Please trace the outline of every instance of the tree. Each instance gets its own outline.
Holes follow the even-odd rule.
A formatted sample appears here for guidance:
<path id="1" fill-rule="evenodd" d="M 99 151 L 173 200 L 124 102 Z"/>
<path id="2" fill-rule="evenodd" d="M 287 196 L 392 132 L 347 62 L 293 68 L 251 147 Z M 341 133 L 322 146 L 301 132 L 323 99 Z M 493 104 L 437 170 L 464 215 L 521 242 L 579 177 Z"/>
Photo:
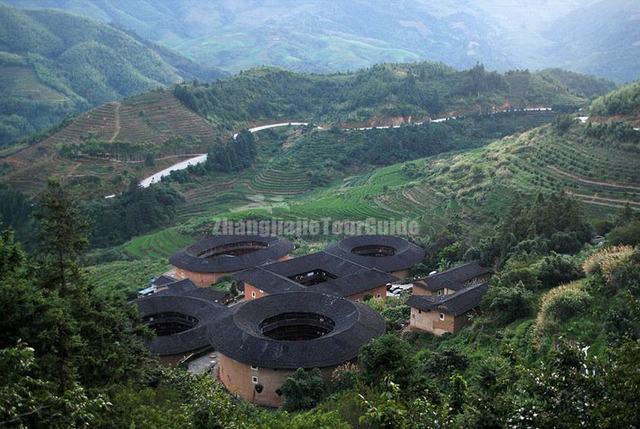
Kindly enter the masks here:
<path id="1" fill-rule="evenodd" d="M 636 220 L 615 228 L 610 231 L 607 235 L 607 242 L 612 245 L 628 244 L 629 245 L 636 245 L 640 243 L 640 220 Z"/>
<path id="2" fill-rule="evenodd" d="M 494 285 L 489 289 L 482 301 L 482 307 L 497 321 L 502 324 L 508 324 L 518 319 L 531 315 L 533 308 L 533 294 L 525 288 L 521 281 L 516 284 L 508 286 Z"/>
<path id="3" fill-rule="evenodd" d="M 70 282 L 77 280 L 79 276 L 76 260 L 87 246 L 89 227 L 87 220 L 83 217 L 74 201 L 64 189 L 59 181 L 50 179 L 45 190 L 39 200 L 39 208 L 35 215 L 39 225 L 38 237 L 39 241 L 39 251 L 42 267 L 44 286 L 52 290 L 56 290 L 62 297 L 66 296 Z"/>
<path id="4" fill-rule="evenodd" d="M 291 411 L 308 409 L 312 408 L 323 398 L 326 393 L 326 387 L 321 375 L 320 370 L 316 368 L 310 371 L 306 371 L 299 367 L 290 378 L 289 376 L 282 385 L 281 390 L 285 398 L 284 408 Z"/>
<path id="5" fill-rule="evenodd" d="M 359 358 L 359 362 L 363 370 L 363 378 L 367 383 L 374 384 L 381 382 L 386 376 L 392 381 L 406 387 L 409 384 L 411 375 L 416 362 L 414 356 L 408 343 L 391 332 L 373 340 L 362 348 Z"/>
<path id="6" fill-rule="evenodd" d="M 569 282 L 584 276 L 584 274 L 582 270 L 571 258 L 555 254 L 543 258 L 539 264 L 538 269 L 538 278 L 546 288 Z"/>
<path id="7" fill-rule="evenodd" d="M 39 377 L 34 373 L 37 365 L 34 350 L 23 343 L 18 343 L 15 347 L 0 349 L 0 408 L 0 426 L 6 427 L 33 428 L 41 427 L 48 428 L 90 427 L 95 421 L 99 413 L 106 409 L 108 404 L 104 397 L 99 395 L 91 399 L 83 387 L 75 383 L 60 396 L 57 391 L 56 386 L 47 380 Z"/>

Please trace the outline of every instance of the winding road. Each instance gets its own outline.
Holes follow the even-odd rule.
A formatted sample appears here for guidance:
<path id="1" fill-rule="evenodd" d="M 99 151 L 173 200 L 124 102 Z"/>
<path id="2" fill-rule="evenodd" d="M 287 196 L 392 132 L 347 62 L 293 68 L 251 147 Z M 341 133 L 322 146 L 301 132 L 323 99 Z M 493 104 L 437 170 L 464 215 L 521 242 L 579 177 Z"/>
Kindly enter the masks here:
<path id="1" fill-rule="evenodd" d="M 206 162 L 207 158 L 207 154 L 200 154 L 193 157 L 175 164 L 156 173 L 144 179 L 140 183 L 140 187 L 145 188 L 161 181 L 163 177 L 169 176 L 172 172 L 188 168 L 189 166 L 196 165 Z M 308 126 L 309 122 L 282 122 L 249 128 L 248 131 L 254 133 L 269 129 L 290 126 Z M 546 107 L 539 107 L 537 108 L 511 109 L 498 111 L 490 113 L 492 115 L 500 113 L 519 112 L 546 111 L 550 111 L 553 109 Z M 374 126 L 369 127 L 349 128 L 344 130 L 352 130 L 361 131 L 375 129 L 386 129 L 399 128 L 408 124 L 400 125 Z M 464 116 L 452 116 L 429 120 L 433 123 L 441 123 L 451 120 L 462 119 Z M 419 126 L 424 124 L 424 122 L 415 122 L 410 125 Z M 235 133 L 232 139 L 236 139 L 239 133 Z M 107 198 L 114 198 L 115 194 L 104 197 Z M 324 129 L 318 125 L 317 129 Z"/>

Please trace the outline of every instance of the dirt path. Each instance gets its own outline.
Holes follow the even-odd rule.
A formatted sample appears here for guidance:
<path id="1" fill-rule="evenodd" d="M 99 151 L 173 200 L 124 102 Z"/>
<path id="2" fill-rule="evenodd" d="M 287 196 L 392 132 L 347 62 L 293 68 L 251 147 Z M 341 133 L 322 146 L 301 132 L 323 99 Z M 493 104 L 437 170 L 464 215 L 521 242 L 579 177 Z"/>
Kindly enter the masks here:
<path id="1" fill-rule="evenodd" d="M 420 207 L 427 207 L 422 203 L 420 202 L 407 191 L 409 190 L 403 190 L 402 194 L 404 197 Z"/>
<path id="2" fill-rule="evenodd" d="M 553 171 L 557 173 L 570 178 L 579 182 L 583 183 L 616 188 L 625 189 L 640 190 L 640 186 L 626 185 L 608 182 L 600 181 L 589 179 L 584 178 L 574 174 L 563 171 L 558 168 L 554 166 L 548 165 L 547 167 Z"/>
<path id="3" fill-rule="evenodd" d="M 593 201 L 591 200 L 579 199 L 579 201 L 588 204 L 603 206 L 614 208 L 622 208 L 626 207 L 624 205 L 607 203 L 605 202 Z M 635 207 L 631 207 L 634 208 L 635 210 Z"/>
<path id="4" fill-rule="evenodd" d="M 116 102 L 114 114 L 115 118 L 115 130 L 113 136 L 110 138 L 109 143 L 113 143 L 118 136 L 121 130 L 120 115 L 120 110 L 121 104 L 120 102 Z"/>
<path id="5" fill-rule="evenodd" d="M 583 199 L 596 202 L 609 203 L 614 203 L 619 204 L 626 205 L 627 203 L 631 205 L 640 207 L 640 202 L 632 200 L 626 199 L 627 200 L 605 197 L 599 197 L 595 195 L 581 194 L 566 190 L 567 194 Z"/>

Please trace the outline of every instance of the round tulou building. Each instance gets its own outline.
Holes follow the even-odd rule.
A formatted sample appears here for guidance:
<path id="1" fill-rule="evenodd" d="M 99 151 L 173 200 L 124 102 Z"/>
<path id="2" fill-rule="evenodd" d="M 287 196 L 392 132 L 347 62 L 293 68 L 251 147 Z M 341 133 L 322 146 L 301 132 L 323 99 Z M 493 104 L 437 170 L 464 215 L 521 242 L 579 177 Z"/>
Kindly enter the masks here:
<path id="1" fill-rule="evenodd" d="M 336 367 L 356 359 L 362 346 L 384 333 L 385 323 L 379 314 L 367 306 L 338 296 L 311 292 L 291 292 L 271 295 L 255 300 L 246 301 L 226 309 L 208 325 L 207 332 L 210 344 L 218 351 L 218 378 L 230 392 L 259 405 L 274 407 L 280 406 L 284 399 L 280 389 L 285 380 L 298 368 L 310 369 L 319 368 L 324 377 L 329 377 Z"/>
<path id="2" fill-rule="evenodd" d="M 194 244 L 179 251 L 170 257 L 170 262 L 175 268 L 175 275 L 177 279 L 188 279 L 200 287 L 206 287 L 218 281 L 221 277 L 229 275 L 245 269 L 288 259 L 288 255 L 294 246 L 291 242 L 275 236 L 243 235 L 216 235 L 201 240 Z"/>
<path id="3" fill-rule="evenodd" d="M 142 322 L 155 332 L 156 336 L 146 343 L 151 354 L 158 357 L 162 363 L 172 366 L 212 349 L 207 334 L 207 325 L 220 315 L 227 307 L 204 299 L 187 296 L 163 295 L 146 297 L 136 300 L 139 315 Z"/>
<path id="4" fill-rule="evenodd" d="M 361 265 L 370 267 L 385 272 L 390 273 L 396 277 L 403 279 L 408 276 L 410 268 L 424 259 L 425 253 L 422 248 L 400 237 L 383 235 L 362 235 L 349 237 L 327 248 L 326 252 L 333 254 Z"/>

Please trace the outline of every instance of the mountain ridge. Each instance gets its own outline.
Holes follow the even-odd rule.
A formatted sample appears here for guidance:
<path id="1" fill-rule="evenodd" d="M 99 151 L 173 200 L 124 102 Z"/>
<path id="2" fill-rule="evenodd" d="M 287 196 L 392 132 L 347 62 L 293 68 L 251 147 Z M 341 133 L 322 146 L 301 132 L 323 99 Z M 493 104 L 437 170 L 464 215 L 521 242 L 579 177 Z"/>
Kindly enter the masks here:
<path id="1" fill-rule="evenodd" d="M 7 143 L 53 126 L 69 114 L 74 114 L 109 101 L 116 100 L 137 93 L 193 79 L 213 79 L 225 76 L 222 72 L 197 65 L 164 47 L 160 47 L 110 26 L 58 11 L 41 10 L 23 11 L 0 4 L 0 66 L 1 70 L 0 89 L 4 95 L 0 101 L 0 145 Z"/>

